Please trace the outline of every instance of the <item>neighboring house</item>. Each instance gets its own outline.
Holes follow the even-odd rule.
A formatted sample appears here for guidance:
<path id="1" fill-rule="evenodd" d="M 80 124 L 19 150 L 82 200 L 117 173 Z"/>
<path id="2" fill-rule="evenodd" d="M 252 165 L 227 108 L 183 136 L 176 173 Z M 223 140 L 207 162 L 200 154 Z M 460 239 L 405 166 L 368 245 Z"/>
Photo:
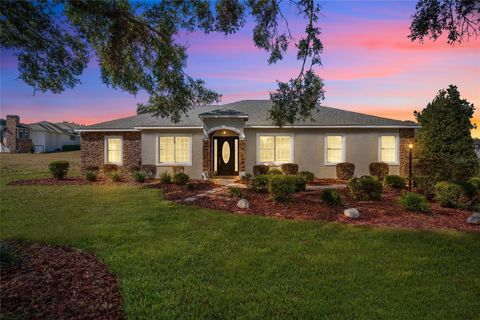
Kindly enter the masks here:
<path id="1" fill-rule="evenodd" d="M 80 135 L 74 130 L 82 127 L 76 124 L 67 122 L 53 123 L 46 121 L 30 124 L 24 124 L 20 123 L 20 118 L 16 115 L 8 115 L 6 120 L 0 119 L 1 143 L 1 152 L 14 153 L 33 152 L 42 152 L 61 151 L 64 145 L 80 145 Z"/>
<path id="2" fill-rule="evenodd" d="M 165 118 L 157 118 L 148 114 L 143 114 L 84 127 L 78 130 L 81 134 L 81 161 L 83 170 L 89 166 L 101 166 L 108 163 L 118 164 L 125 173 L 142 164 L 154 164 L 158 167 L 157 174 L 165 170 L 172 171 L 174 167 L 184 167 L 185 172 L 193 178 L 201 178 L 203 173 L 215 171 L 218 175 L 233 176 L 251 173 L 255 164 L 266 164 L 277 167 L 283 163 L 297 163 L 301 171 L 305 170 L 313 172 L 317 177 L 332 178 L 336 176 L 336 164 L 342 162 L 351 162 L 355 164 L 355 174 L 359 176 L 369 173 L 369 163 L 381 161 L 389 163 L 391 174 L 407 175 L 408 165 L 408 144 L 413 141 L 415 128 L 419 127 L 412 122 L 394 120 L 321 106 L 311 121 L 307 120 L 281 128 L 273 126 L 267 118 L 268 111 L 271 107 L 271 100 L 246 100 L 220 106 L 203 106 L 195 107 L 176 124 Z"/>
<path id="3" fill-rule="evenodd" d="M 474 146 L 475 152 L 478 158 L 480 158 L 480 139 L 474 139 Z"/>

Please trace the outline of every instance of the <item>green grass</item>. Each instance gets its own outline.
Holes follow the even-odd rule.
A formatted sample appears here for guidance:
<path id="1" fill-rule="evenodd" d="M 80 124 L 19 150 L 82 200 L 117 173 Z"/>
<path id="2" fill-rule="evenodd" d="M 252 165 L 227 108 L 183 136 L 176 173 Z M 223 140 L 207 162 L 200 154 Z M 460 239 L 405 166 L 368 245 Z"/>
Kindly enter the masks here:
<path id="1" fill-rule="evenodd" d="M 163 200 L 159 190 L 125 186 L 64 186 L 60 187 L 6 186 L 6 182 L 19 178 L 43 176 L 48 174 L 35 155 L 1 155 L 1 239 L 22 239 L 77 247 L 97 254 L 118 277 L 124 299 L 124 312 L 129 319 L 214 319 L 227 318 L 244 319 L 285 318 L 318 319 L 480 319 L 480 234 L 449 231 L 424 231 L 371 228 L 310 221 L 296 221 L 250 216 L 242 216 L 172 204 Z M 78 157 L 78 152 L 65 154 L 41 155 L 47 164 L 49 158 Z"/>

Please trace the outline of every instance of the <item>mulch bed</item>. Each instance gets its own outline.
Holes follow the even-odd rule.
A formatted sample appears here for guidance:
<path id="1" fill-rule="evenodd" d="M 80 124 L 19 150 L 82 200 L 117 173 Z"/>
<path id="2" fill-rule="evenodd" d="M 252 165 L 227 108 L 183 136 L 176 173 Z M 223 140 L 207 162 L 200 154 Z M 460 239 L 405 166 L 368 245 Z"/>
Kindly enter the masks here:
<path id="1" fill-rule="evenodd" d="M 203 196 L 190 203 L 196 206 L 227 211 L 238 214 L 268 216 L 290 219 L 336 221 L 342 223 L 400 228 L 431 229 L 453 229 L 467 231 L 480 231 L 480 226 L 466 223 L 466 219 L 472 213 L 471 211 L 439 207 L 438 203 L 432 203 L 430 208 L 433 213 L 429 215 L 413 213 L 402 209 L 397 200 L 403 191 L 395 190 L 384 190 L 381 201 L 358 201 L 352 198 L 344 188 L 338 191 L 342 193 L 343 206 L 335 209 L 321 203 L 319 194 L 322 190 L 308 191 L 296 193 L 290 203 L 275 203 L 269 199 L 268 194 L 258 194 L 244 189 L 245 198 L 250 202 L 250 209 L 241 209 L 236 206 L 239 199 L 230 197 L 225 188 L 223 192 Z M 361 215 L 360 219 L 351 219 L 343 216 L 343 210 L 350 207 L 358 208 Z M 170 200 L 182 201 L 178 194 L 172 197 L 168 192 L 164 196 Z"/>
<path id="2" fill-rule="evenodd" d="M 310 183 L 308 184 L 310 185 L 323 186 L 334 185 L 347 184 L 347 182 L 346 180 L 334 179 L 329 179 L 326 178 L 322 179 L 316 179 Z"/>
<path id="3" fill-rule="evenodd" d="M 14 248 L 20 258 L 15 265 L 1 269 L 0 296 L 2 316 L 18 317 L 27 319 L 123 319 L 121 306 L 122 299 L 115 276 L 109 273 L 105 264 L 97 259 L 94 255 L 71 248 L 13 241 L 9 241 L 5 244 Z"/>

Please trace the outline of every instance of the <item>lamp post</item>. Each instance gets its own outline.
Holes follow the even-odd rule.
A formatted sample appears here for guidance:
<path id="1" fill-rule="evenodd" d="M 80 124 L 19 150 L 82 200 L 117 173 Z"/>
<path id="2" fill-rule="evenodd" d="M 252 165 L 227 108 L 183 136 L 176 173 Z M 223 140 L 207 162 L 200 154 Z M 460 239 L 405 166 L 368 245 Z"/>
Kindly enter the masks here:
<path id="1" fill-rule="evenodd" d="M 409 192 L 412 192 L 412 156 L 413 144 L 410 143 L 408 146 L 409 150 Z"/>

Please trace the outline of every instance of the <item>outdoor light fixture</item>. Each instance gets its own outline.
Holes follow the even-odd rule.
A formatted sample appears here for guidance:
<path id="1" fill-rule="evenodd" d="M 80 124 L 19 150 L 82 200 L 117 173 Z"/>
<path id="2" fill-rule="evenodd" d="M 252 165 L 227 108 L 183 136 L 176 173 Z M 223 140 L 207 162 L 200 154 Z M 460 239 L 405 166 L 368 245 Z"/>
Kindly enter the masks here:
<path id="1" fill-rule="evenodd" d="M 223 132 L 224 136 L 226 133 L 225 129 Z"/>
<path id="2" fill-rule="evenodd" d="M 409 150 L 409 192 L 412 192 L 412 150 L 414 146 L 414 145 L 410 143 L 408 146 Z"/>

